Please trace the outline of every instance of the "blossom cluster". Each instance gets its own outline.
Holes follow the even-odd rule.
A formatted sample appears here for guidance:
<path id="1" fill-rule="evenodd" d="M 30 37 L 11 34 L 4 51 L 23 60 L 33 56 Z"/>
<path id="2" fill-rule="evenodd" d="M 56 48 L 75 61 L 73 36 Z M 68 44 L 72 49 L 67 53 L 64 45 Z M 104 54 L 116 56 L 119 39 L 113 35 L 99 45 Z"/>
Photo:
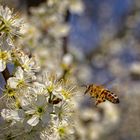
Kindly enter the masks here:
<path id="1" fill-rule="evenodd" d="M 28 53 L 34 47 L 32 51 L 34 56 L 39 49 L 35 46 L 39 44 L 39 41 L 42 37 L 42 50 L 49 49 L 50 47 L 55 48 L 52 43 L 61 42 L 63 36 L 65 36 L 69 29 L 69 25 L 60 25 L 60 23 L 56 22 L 57 19 L 52 22 L 59 24 L 59 29 L 53 28 L 52 27 L 53 31 L 46 32 L 46 34 L 51 34 L 51 39 L 49 35 L 47 37 L 47 42 L 45 42 L 45 38 L 42 31 L 37 31 L 39 32 L 38 36 L 32 35 L 32 29 L 37 30 L 37 24 L 30 29 L 25 27 L 31 25 L 27 23 L 23 24 L 23 20 L 19 19 L 18 15 L 13 13 L 13 11 L 7 7 L 0 6 L 0 11 L 0 72 L 2 73 L 5 80 L 5 87 L 1 88 L 2 93 L 0 98 L 1 102 L 1 118 L 0 139 L 22 139 L 32 139 L 65 139 L 65 137 L 72 135 L 73 131 L 73 125 L 71 117 L 73 113 L 73 104 L 72 99 L 76 91 L 76 87 L 71 81 L 66 78 L 61 78 L 58 74 L 57 69 L 52 69 L 49 65 L 61 65 L 57 61 L 53 64 L 53 60 L 53 56 L 49 56 L 52 60 L 48 60 L 45 58 L 48 62 L 44 67 L 41 61 L 42 61 L 39 56 L 35 57 Z M 76 9 L 75 7 L 71 7 L 69 2 L 62 7 L 62 3 L 58 3 L 57 1 L 48 1 L 45 6 L 45 10 L 50 7 L 47 13 L 51 12 L 52 7 L 61 7 L 58 11 L 65 9 L 61 14 L 56 11 L 52 11 L 52 15 L 46 17 L 49 18 L 53 18 L 53 14 L 57 13 L 57 15 L 54 19 L 58 16 L 60 19 L 65 16 L 62 13 L 67 9 Z M 66 54 L 62 59 L 61 66 L 58 66 L 68 69 L 72 62 L 72 57 L 70 54 Z M 55 39 L 55 31 L 57 34 L 61 34 L 58 39 Z M 54 55 L 54 53 L 50 54 L 50 51 L 47 55 Z M 56 60 L 57 60 L 58 56 L 54 56 Z M 44 30 L 46 27 L 47 23 L 45 23 Z M 44 16 L 39 24 L 43 21 Z M 54 41 L 50 40 L 54 37 Z M 58 45 L 58 49 L 62 45 Z M 49 21 L 47 18 L 45 21 Z M 61 24 L 64 24 L 64 20 Z M 49 46 L 47 48 L 43 46 Z M 61 29 L 64 27 L 66 29 Z M 27 33 L 29 35 L 26 37 Z"/>

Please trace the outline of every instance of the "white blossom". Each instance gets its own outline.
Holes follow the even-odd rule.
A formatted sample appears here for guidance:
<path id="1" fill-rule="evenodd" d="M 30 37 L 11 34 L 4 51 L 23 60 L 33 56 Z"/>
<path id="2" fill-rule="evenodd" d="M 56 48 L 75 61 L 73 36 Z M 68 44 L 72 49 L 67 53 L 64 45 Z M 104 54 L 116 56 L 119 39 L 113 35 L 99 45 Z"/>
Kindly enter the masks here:
<path id="1" fill-rule="evenodd" d="M 16 72 L 15 73 L 15 77 L 10 77 L 7 82 L 9 87 L 14 88 L 27 86 L 33 76 L 31 75 L 29 74 L 31 73 L 25 73 L 22 69 L 21 67 L 18 67 Z"/>
<path id="2" fill-rule="evenodd" d="M 45 125 L 50 123 L 51 115 L 51 114 L 53 110 L 53 109 L 52 105 L 48 104 L 47 101 L 46 97 L 43 95 L 37 95 L 37 99 L 35 100 L 33 100 L 33 101 L 29 106 L 28 110 L 27 110 L 24 112 L 30 116 L 32 117 L 27 121 L 28 124 L 32 126 L 36 126 L 41 120 L 44 125 Z M 24 106 L 23 107 L 24 109 Z"/>

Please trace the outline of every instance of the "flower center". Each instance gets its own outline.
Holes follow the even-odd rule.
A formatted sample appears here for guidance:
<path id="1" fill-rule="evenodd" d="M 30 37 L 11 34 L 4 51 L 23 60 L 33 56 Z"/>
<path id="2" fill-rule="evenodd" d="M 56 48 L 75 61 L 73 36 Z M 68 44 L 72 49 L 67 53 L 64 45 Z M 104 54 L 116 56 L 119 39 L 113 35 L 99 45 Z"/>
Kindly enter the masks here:
<path id="1" fill-rule="evenodd" d="M 43 111 L 43 108 L 42 107 L 38 107 L 37 113 L 38 112 L 40 115 Z"/>
<path id="2" fill-rule="evenodd" d="M 8 53 L 4 51 L 5 52 L 0 52 L 0 59 L 5 60 L 9 59 L 8 58 Z"/>
<path id="3" fill-rule="evenodd" d="M 7 93 L 9 97 L 13 97 L 15 94 L 15 90 L 13 89 L 8 89 L 6 93 L 6 95 Z"/>
<path id="4" fill-rule="evenodd" d="M 18 87 L 23 87 L 25 85 L 25 81 L 23 80 L 19 80 L 18 85 Z"/>
<path id="5" fill-rule="evenodd" d="M 66 98 L 64 99 L 69 99 L 70 97 L 70 92 L 63 89 L 62 90 L 62 95 Z"/>
<path id="6" fill-rule="evenodd" d="M 64 131 L 66 131 L 64 127 L 60 127 L 59 129 L 58 127 L 58 132 L 60 136 L 60 137 L 64 136 L 66 132 Z"/>
<path id="7" fill-rule="evenodd" d="M 54 87 L 52 83 L 51 85 L 49 85 L 47 89 L 50 94 L 54 89 Z"/>

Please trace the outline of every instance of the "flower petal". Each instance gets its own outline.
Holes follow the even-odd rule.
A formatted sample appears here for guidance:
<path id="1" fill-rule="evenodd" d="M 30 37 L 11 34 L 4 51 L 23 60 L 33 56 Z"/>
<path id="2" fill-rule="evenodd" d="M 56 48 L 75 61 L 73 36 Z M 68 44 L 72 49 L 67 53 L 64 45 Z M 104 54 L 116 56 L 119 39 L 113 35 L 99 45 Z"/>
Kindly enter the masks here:
<path id="1" fill-rule="evenodd" d="M 4 71 L 4 70 L 6 67 L 6 62 L 1 59 L 0 60 L 0 72 Z"/>
<path id="2" fill-rule="evenodd" d="M 24 112 L 21 108 L 20 110 L 11 110 L 11 115 L 13 120 L 20 121 L 24 119 Z"/>
<path id="3" fill-rule="evenodd" d="M 4 119 L 8 121 L 9 120 L 11 120 L 11 111 L 8 109 L 2 109 L 1 114 L 1 115 Z"/>
<path id="4" fill-rule="evenodd" d="M 36 110 L 32 109 L 25 112 L 27 114 L 34 114 Z"/>
<path id="5" fill-rule="evenodd" d="M 40 107 L 41 106 L 45 106 L 43 105 L 47 104 L 46 97 L 45 96 L 40 94 L 40 95 L 37 96 L 37 98 L 36 105 Z"/>
<path id="6" fill-rule="evenodd" d="M 7 83 L 10 88 L 16 88 L 18 84 L 18 79 L 14 77 L 12 77 L 8 79 Z"/>
<path id="7" fill-rule="evenodd" d="M 16 72 L 15 75 L 17 79 L 23 79 L 23 71 L 21 67 L 18 67 Z"/>
<path id="8" fill-rule="evenodd" d="M 27 122 L 28 124 L 32 126 L 36 126 L 39 122 L 39 116 L 37 115 L 33 115 Z"/>
<path id="9" fill-rule="evenodd" d="M 41 118 L 41 119 L 44 124 L 48 124 L 50 122 L 51 118 L 50 114 L 47 112 L 43 114 Z"/>

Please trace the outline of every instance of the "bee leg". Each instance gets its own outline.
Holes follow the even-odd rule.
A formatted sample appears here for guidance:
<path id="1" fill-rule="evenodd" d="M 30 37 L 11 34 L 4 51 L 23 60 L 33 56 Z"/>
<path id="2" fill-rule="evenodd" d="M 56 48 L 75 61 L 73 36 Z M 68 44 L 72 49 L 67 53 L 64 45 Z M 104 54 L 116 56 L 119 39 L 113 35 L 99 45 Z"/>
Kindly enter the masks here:
<path id="1" fill-rule="evenodd" d="M 84 93 L 85 95 L 88 91 L 89 93 L 90 86 L 86 85 L 86 91 Z"/>
<path id="2" fill-rule="evenodd" d="M 101 101 L 97 99 L 95 103 L 96 107 L 100 102 L 101 104 Z"/>
<path id="3" fill-rule="evenodd" d="M 88 89 L 83 93 L 85 94 L 90 90 Z"/>
<path id="4" fill-rule="evenodd" d="M 98 98 L 95 103 L 96 106 L 101 103 L 106 101 L 104 100 L 106 99 L 103 100 L 99 98 Z"/>

